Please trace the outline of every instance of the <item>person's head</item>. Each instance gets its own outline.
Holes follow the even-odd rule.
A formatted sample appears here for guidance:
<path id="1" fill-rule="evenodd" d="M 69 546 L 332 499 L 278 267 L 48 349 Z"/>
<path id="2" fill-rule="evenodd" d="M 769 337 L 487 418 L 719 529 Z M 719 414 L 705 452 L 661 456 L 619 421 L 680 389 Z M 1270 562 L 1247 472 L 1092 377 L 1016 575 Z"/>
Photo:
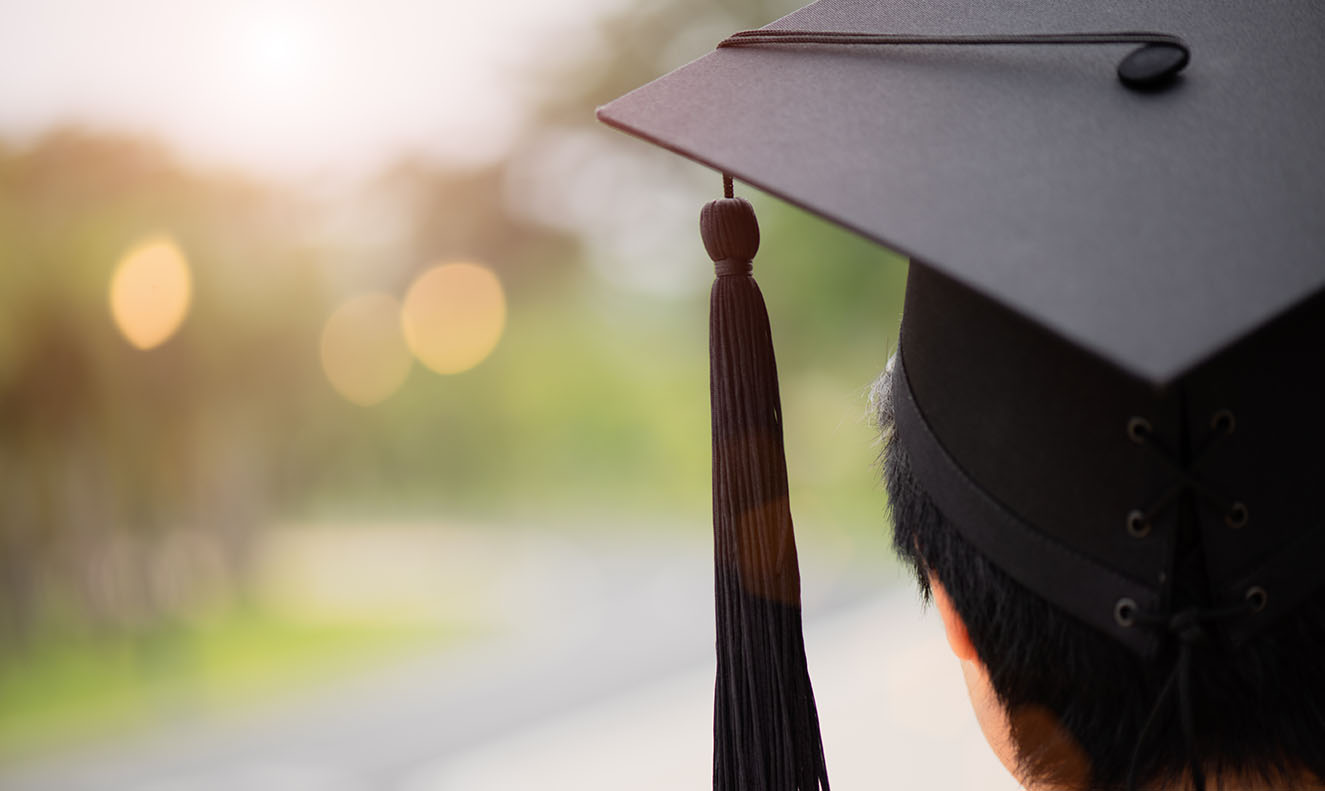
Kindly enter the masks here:
<path id="1" fill-rule="evenodd" d="M 884 441 L 881 462 L 894 529 L 894 548 L 913 570 L 923 595 L 940 608 L 954 652 L 961 658 L 981 724 L 999 756 L 1026 784 L 1068 788 L 1123 788 L 1136 750 L 1137 779 L 1142 788 L 1181 788 L 1192 756 L 1179 729 L 1176 706 L 1156 706 L 1173 667 L 1175 646 L 1167 643 L 1155 656 L 1145 657 L 1026 589 L 970 543 L 918 479 L 905 444 L 896 440 L 897 368 L 891 366 L 874 387 L 875 416 Z M 1304 777 L 1325 778 L 1325 649 L 1325 593 L 1316 592 L 1290 614 L 1233 650 L 1215 644 L 1199 648 L 1192 665 L 1190 697 L 1195 712 L 1196 760 L 1214 777 L 1278 788 L 1300 788 Z M 1152 713 L 1158 719 L 1138 748 L 1138 738 Z M 1007 447 L 1007 459 L 1013 464 L 1024 449 Z M 1200 575 L 1187 575 L 1194 586 Z"/>

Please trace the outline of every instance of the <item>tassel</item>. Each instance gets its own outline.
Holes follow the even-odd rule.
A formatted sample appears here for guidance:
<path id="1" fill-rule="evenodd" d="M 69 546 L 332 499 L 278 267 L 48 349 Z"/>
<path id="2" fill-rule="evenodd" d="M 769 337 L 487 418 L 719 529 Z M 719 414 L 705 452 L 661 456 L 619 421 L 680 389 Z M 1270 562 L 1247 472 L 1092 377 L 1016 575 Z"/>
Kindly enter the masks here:
<path id="1" fill-rule="evenodd" d="M 799 572 L 790 511 L 779 390 L 768 315 L 758 286 L 752 276 L 752 260 L 759 245 L 759 231 L 751 203 L 732 196 L 731 179 L 725 176 L 726 199 L 709 202 L 701 212 L 701 233 L 717 275 L 711 294 L 710 334 L 717 669 L 714 723 L 714 789 L 718 791 L 815 791 L 829 788 L 817 714 L 806 662 L 802 630 Z"/>

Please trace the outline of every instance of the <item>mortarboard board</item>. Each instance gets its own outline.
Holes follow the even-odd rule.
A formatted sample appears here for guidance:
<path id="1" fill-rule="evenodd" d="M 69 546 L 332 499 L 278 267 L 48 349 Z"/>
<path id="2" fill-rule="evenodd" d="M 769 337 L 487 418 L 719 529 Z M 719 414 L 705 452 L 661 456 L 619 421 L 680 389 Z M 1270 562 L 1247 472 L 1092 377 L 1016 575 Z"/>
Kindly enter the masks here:
<path id="1" fill-rule="evenodd" d="M 603 121 L 770 193 L 912 257 L 901 335 L 896 437 L 913 459 L 917 477 L 970 542 L 1021 585 L 1148 658 L 1168 636 L 1147 621 L 1173 610 L 1179 545 L 1199 552 L 1208 584 L 1207 609 L 1248 605 L 1216 626 L 1227 642 L 1244 642 L 1315 590 L 1325 537 L 1316 486 L 1325 472 L 1325 379 L 1316 370 L 1325 339 L 1325 8 L 1318 2 L 1028 3 L 1017 0 L 822 0 L 769 26 L 771 31 L 813 31 L 741 39 L 599 109 Z M 705 242 L 720 271 L 714 295 L 715 526 L 719 536 L 719 671 L 714 784 L 726 788 L 812 788 L 823 771 L 808 679 L 779 666 L 742 676 L 764 653 L 801 655 L 798 612 L 750 615 L 723 598 L 724 565 L 754 600 L 795 604 L 796 585 L 766 577 L 795 574 L 789 515 L 768 516 L 760 503 L 786 501 L 776 382 L 762 306 L 728 294 L 758 247 L 753 217 L 740 202 L 717 201 L 704 209 Z M 793 769 L 758 744 L 769 719 L 770 739 L 796 745 Z M 749 631 L 788 631 L 790 646 L 771 651 Z M 756 539 L 773 547 L 767 569 L 749 571 Z M 795 677 L 792 692 L 767 693 L 764 673 Z M 1128 56 L 1138 42 L 1150 42 L 1157 78 L 1146 85 L 1146 55 Z M 858 34 L 914 35 L 919 41 L 851 43 Z M 770 710 L 744 696 L 782 695 Z M 757 713 L 734 715 L 723 708 L 737 700 Z M 1079 31 L 1159 31 L 1081 37 Z M 750 512 L 772 538 L 749 532 Z"/>

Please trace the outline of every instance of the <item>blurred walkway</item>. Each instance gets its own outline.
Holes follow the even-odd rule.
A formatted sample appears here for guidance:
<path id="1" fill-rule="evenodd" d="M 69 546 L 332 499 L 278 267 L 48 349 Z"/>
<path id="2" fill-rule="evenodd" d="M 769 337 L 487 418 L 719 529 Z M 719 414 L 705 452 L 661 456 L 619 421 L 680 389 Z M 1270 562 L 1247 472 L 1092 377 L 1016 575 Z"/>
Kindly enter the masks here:
<path id="1" fill-rule="evenodd" d="M 704 789 L 709 786 L 711 695 L 711 574 L 707 540 L 578 537 L 529 532 L 505 534 L 508 580 L 498 592 L 512 618 L 506 631 L 462 648 L 399 663 L 309 695 L 276 702 L 265 708 L 175 723 L 165 729 L 0 770 L 0 790 L 23 791 L 437 791 Z M 986 748 L 966 702 L 959 672 L 933 615 L 922 616 L 913 590 L 879 581 L 893 574 L 804 555 L 807 641 L 832 779 L 836 789 L 1015 789 Z"/>
<path id="2" fill-rule="evenodd" d="M 912 591 L 896 590 L 819 620 L 807 629 L 807 641 L 833 789 L 871 789 L 1015 791 L 1018 787 L 987 748 L 971 713 L 955 660 L 949 653 L 935 614 L 921 617 Z M 465 755 L 420 768 L 400 786 L 401 791 L 519 790 L 532 789 L 666 791 L 710 788 L 712 669 L 708 664 L 484 746 Z"/>

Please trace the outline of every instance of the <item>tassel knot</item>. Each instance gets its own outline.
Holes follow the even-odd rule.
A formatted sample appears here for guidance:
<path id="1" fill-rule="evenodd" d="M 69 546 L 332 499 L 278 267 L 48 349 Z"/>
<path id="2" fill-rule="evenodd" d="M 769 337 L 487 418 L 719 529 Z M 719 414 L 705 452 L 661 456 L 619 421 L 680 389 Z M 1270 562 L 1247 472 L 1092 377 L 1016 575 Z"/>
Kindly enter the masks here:
<path id="1" fill-rule="evenodd" d="M 758 251 L 760 239 L 759 229 L 753 206 L 744 198 L 725 198 L 708 202 L 701 211 L 700 226 L 703 243 L 710 257 L 718 266 L 718 274 L 750 274 L 750 264 Z M 733 271 L 743 266 L 745 271 L 740 272 Z"/>
<path id="2" fill-rule="evenodd" d="M 753 272 L 753 266 L 751 261 L 741 259 L 725 258 L 714 262 L 715 266 L 715 273 L 717 277 L 750 276 Z"/>

